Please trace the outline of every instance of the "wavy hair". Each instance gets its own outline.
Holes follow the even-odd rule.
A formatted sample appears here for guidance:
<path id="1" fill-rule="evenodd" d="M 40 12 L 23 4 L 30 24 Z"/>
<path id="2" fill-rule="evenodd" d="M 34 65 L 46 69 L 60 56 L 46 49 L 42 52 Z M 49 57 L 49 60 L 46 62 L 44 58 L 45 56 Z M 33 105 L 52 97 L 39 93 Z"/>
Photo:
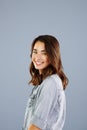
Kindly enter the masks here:
<path id="1" fill-rule="evenodd" d="M 62 62 L 61 59 L 60 50 L 60 46 L 58 41 L 54 36 L 48 35 L 41 35 L 39 36 L 33 40 L 31 48 L 31 56 L 32 58 L 32 53 L 34 46 L 37 41 L 43 42 L 44 43 L 46 52 L 50 61 L 50 65 L 48 66 L 44 69 L 43 70 L 41 75 L 39 74 L 39 70 L 35 69 L 33 62 L 31 62 L 30 66 L 29 70 L 30 68 L 31 79 L 29 83 L 31 83 L 36 86 L 37 85 L 41 84 L 44 79 L 48 76 L 54 74 L 58 74 L 58 76 L 59 76 L 61 80 L 63 85 L 63 89 L 65 89 L 68 83 L 68 79 L 65 74 L 63 68 Z"/>

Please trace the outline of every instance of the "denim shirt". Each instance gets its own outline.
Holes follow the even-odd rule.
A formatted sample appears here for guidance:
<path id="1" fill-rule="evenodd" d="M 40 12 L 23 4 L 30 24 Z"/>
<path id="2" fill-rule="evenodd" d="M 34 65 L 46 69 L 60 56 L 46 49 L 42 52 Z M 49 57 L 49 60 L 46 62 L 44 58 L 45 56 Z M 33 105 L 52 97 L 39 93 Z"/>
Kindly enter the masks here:
<path id="1" fill-rule="evenodd" d="M 54 74 L 52 75 L 47 77 L 40 85 L 36 86 L 33 88 L 28 101 L 26 109 L 24 121 L 23 130 L 28 130 L 30 124 L 32 124 L 36 126 L 42 130 L 62 130 L 65 121 L 66 109 L 66 102 L 65 95 L 62 84 L 61 80 L 58 75 Z"/>

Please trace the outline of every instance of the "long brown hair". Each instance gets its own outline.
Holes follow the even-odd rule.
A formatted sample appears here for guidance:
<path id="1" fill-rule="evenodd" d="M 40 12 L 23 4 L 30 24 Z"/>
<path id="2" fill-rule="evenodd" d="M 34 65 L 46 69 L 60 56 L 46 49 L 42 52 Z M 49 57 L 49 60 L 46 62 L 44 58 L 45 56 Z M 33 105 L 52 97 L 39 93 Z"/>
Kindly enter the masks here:
<path id="1" fill-rule="evenodd" d="M 34 46 L 37 41 L 40 41 L 44 43 L 46 52 L 50 61 L 50 65 L 46 67 L 43 71 L 41 75 L 40 75 L 38 70 L 36 69 L 35 68 L 33 62 L 31 62 L 30 67 L 31 81 L 28 83 L 32 83 L 33 85 L 37 85 L 41 84 L 41 83 L 43 80 L 44 79 L 48 76 L 54 74 L 58 74 L 62 82 L 63 86 L 64 90 L 65 89 L 68 83 L 68 79 L 65 74 L 63 70 L 62 61 L 61 62 L 60 48 L 58 40 L 53 36 L 49 35 L 41 35 L 34 39 L 33 43 L 32 41 L 31 52 L 31 56 L 32 58 L 32 53 Z"/>

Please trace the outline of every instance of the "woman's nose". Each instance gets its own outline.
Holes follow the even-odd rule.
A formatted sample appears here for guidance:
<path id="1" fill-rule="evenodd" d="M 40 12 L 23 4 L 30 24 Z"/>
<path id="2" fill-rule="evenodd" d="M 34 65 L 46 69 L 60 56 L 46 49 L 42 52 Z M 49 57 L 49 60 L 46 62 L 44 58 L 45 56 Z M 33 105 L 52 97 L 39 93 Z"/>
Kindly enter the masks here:
<path id="1" fill-rule="evenodd" d="M 41 58 L 41 54 L 38 53 L 36 56 L 37 59 L 40 59 Z"/>

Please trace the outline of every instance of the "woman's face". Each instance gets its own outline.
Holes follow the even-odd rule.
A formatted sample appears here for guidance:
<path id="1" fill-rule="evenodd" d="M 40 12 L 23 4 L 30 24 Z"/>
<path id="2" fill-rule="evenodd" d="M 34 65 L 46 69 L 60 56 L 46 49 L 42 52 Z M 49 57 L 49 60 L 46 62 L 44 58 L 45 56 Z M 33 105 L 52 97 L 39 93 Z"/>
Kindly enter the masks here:
<path id="1" fill-rule="evenodd" d="M 50 63 L 49 59 L 46 52 L 44 42 L 38 41 L 37 41 L 34 46 L 32 53 L 32 61 L 36 69 L 38 69 L 40 74 L 41 74 L 43 69 L 47 67 Z"/>

